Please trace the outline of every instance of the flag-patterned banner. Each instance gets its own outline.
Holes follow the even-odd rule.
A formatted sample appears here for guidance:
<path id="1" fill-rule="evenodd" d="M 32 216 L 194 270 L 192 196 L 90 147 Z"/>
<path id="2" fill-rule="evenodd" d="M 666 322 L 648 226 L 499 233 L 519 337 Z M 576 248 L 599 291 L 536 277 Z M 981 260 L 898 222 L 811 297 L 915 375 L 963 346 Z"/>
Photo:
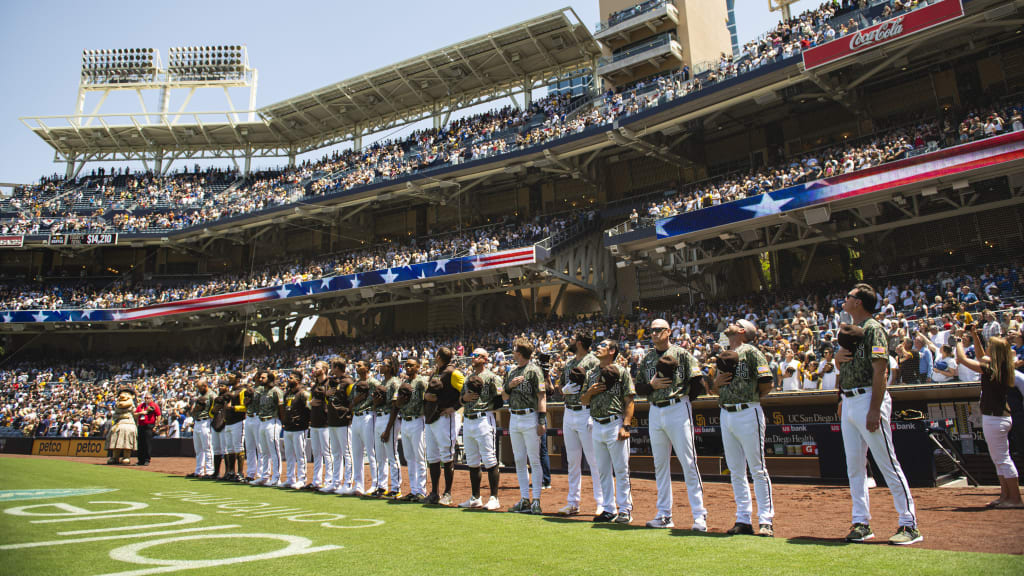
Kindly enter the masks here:
<path id="1" fill-rule="evenodd" d="M 0 323 L 80 322 L 129 321 L 170 315 L 199 312 L 217 308 L 244 304 L 310 296 L 332 292 L 337 293 L 386 285 L 429 280 L 447 276 L 536 263 L 536 247 L 527 247 L 480 255 L 466 256 L 398 267 L 273 286 L 269 287 L 128 309 L 111 309 L 7 310 L 0 313 Z"/>

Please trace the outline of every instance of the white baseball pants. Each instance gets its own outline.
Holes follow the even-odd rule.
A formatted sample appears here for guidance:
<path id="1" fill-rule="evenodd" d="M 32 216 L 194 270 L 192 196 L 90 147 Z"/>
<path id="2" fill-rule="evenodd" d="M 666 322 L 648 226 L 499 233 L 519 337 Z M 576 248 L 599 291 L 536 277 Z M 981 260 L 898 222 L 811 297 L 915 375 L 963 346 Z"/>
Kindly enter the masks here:
<path id="1" fill-rule="evenodd" d="M 870 408 L 872 391 L 856 396 L 842 398 L 841 428 L 852 500 L 852 522 L 870 524 L 869 496 L 866 478 L 867 453 L 870 449 L 892 495 L 900 526 L 916 526 L 915 506 L 905 477 L 895 454 L 890 425 L 891 398 L 886 391 L 880 410 L 880 428 L 870 433 L 866 427 L 866 416 Z"/>
<path id="2" fill-rule="evenodd" d="M 386 442 L 381 440 L 381 437 L 386 430 L 389 419 L 387 415 L 377 415 L 375 420 L 374 439 L 375 443 L 374 450 L 377 460 L 376 484 L 375 488 L 396 492 L 400 490 L 402 476 L 397 449 L 397 442 L 400 431 L 401 419 L 397 419 Z M 390 477 L 390 489 L 387 483 Z"/>
<path id="3" fill-rule="evenodd" d="M 427 424 L 426 441 L 426 455 L 428 464 L 440 462 L 447 463 L 453 461 L 455 448 L 455 424 L 453 415 L 442 415 L 434 422 Z"/>
<path id="4" fill-rule="evenodd" d="M 542 469 L 540 457 L 540 437 L 537 432 L 538 420 L 537 414 L 532 412 L 524 415 L 510 414 L 509 434 L 512 445 L 521 499 L 530 499 L 532 490 L 532 498 L 539 500 L 541 496 L 542 486 Z M 532 486 L 530 472 L 532 468 Z"/>
<path id="5" fill-rule="evenodd" d="M 349 426 L 328 426 L 330 449 L 333 457 L 329 480 L 327 485 L 333 489 L 352 487 L 352 455 L 349 441 L 350 431 Z"/>
<path id="6" fill-rule="evenodd" d="M 324 486 L 329 480 L 329 476 L 333 466 L 333 455 L 330 444 L 328 427 L 310 427 L 310 442 L 312 450 L 313 468 L 313 476 L 311 480 L 314 487 L 319 488 Z"/>
<path id="7" fill-rule="evenodd" d="M 594 457 L 592 432 L 593 422 L 590 416 L 589 408 L 584 407 L 582 410 L 576 411 L 566 408 L 563 414 L 563 434 L 568 470 L 568 488 L 567 505 L 579 507 L 581 503 L 582 461 L 584 455 L 591 470 L 591 478 L 594 500 L 598 507 L 603 500 L 601 485 L 595 475 L 596 466 Z"/>
<path id="8" fill-rule="evenodd" d="M 764 455 L 765 419 L 760 403 L 748 403 L 747 408 L 734 412 L 721 409 L 721 424 L 723 444 L 727 465 L 729 469 L 737 508 L 736 523 L 751 524 L 752 505 L 750 490 L 747 480 L 747 469 L 749 465 L 758 507 L 758 523 L 763 524 L 773 524 L 774 513 L 771 482 L 767 470 Z"/>
<path id="9" fill-rule="evenodd" d="M 258 466 L 260 447 L 260 435 L 261 423 L 259 417 L 255 415 L 246 416 L 244 430 L 244 451 L 246 455 L 246 477 L 253 478 L 258 475 Z"/>
<path id="10" fill-rule="evenodd" d="M 220 431 L 213 430 L 211 424 L 211 443 L 213 454 L 222 456 L 227 453 L 227 447 L 229 443 L 230 437 L 226 427 Z"/>
<path id="11" fill-rule="evenodd" d="M 595 459 L 595 463 L 601 488 L 602 499 L 599 504 L 603 511 L 612 512 L 625 513 L 631 512 L 632 508 L 628 463 L 629 457 L 629 440 L 620 440 L 617 435 L 622 425 L 622 417 L 620 416 L 603 425 L 595 420 L 592 429 L 592 439 Z"/>
<path id="12" fill-rule="evenodd" d="M 353 487 L 360 493 L 370 492 L 366 486 L 376 486 L 376 457 L 374 451 L 374 442 L 375 416 L 372 412 L 353 417 L 350 436 L 353 458 Z M 369 484 L 364 484 L 364 452 L 369 464 L 370 472 L 370 480 Z"/>
<path id="13" fill-rule="evenodd" d="M 692 515 L 694 519 L 703 519 L 707 513 L 703 500 L 703 488 L 697 465 L 697 458 L 693 428 L 692 408 L 689 398 L 683 397 L 673 405 L 662 407 L 651 405 L 649 415 L 649 430 L 656 477 L 658 516 L 672 517 L 673 501 L 671 474 L 671 455 L 674 450 L 683 471 Z"/>
<path id="14" fill-rule="evenodd" d="M 258 477 L 266 483 L 276 483 L 280 481 L 281 469 L 281 456 L 279 440 L 281 433 L 281 425 L 279 419 L 275 417 L 260 422 L 259 433 L 260 444 Z"/>
<path id="15" fill-rule="evenodd" d="M 496 421 L 493 412 L 489 411 L 473 419 L 463 417 L 463 441 L 467 466 L 472 468 L 481 467 L 489 469 L 497 465 L 495 445 Z"/>
<path id="16" fill-rule="evenodd" d="M 193 442 L 196 459 L 195 474 L 200 476 L 214 474 L 213 461 L 213 451 L 211 435 L 211 424 L 209 419 L 199 420 L 194 422 L 193 431 Z"/>
<path id="17" fill-rule="evenodd" d="M 306 430 L 290 431 L 284 431 L 285 449 L 285 456 L 287 463 L 287 483 L 290 485 L 298 483 L 305 486 L 306 480 Z"/>
<path id="18" fill-rule="evenodd" d="M 244 448 L 244 429 L 245 423 L 244 420 L 239 422 L 227 425 L 224 431 L 227 438 L 227 444 L 224 448 L 226 454 L 239 454 L 243 452 Z"/>
<path id="19" fill-rule="evenodd" d="M 402 420 L 401 427 L 401 440 L 402 450 L 406 460 L 410 489 L 410 493 L 421 497 L 426 495 L 425 424 L 423 416 L 411 420 Z"/>

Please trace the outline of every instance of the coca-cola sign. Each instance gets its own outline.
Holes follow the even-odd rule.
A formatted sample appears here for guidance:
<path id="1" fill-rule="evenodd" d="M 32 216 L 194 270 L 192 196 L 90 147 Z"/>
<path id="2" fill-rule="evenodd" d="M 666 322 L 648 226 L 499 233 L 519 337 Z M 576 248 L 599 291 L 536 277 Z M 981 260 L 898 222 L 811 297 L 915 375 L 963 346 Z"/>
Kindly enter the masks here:
<path id="1" fill-rule="evenodd" d="M 880 23 L 804 51 L 803 58 L 805 71 L 812 69 L 913 34 L 963 16 L 962 0 L 941 0 L 935 3 L 910 12 L 905 12 Z"/>

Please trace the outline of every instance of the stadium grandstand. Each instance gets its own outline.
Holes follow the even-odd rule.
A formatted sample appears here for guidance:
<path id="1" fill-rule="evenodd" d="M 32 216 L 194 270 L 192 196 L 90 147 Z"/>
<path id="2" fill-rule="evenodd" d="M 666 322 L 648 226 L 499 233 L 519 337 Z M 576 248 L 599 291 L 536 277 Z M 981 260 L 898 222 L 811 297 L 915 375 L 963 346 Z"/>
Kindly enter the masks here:
<path id="1" fill-rule="evenodd" d="M 570 356 L 565 344 L 576 330 L 618 340 L 633 371 L 651 344 L 643 329 L 654 318 L 668 318 L 673 334 L 710 370 L 720 349 L 719 334 L 734 318 L 758 320 L 776 382 L 773 398 L 801 395 L 803 407 L 836 402 L 826 369 L 843 318 L 842 301 L 852 282 L 868 281 L 887 299 L 883 305 L 898 401 L 927 413 L 933 403 L 977 399 L 977 374 L 935 367 L 947 335 L 974 322 L 1011 339 L 1022 365 L 1024 295 L 1024 53 L 1022 0 L 835 0 L 783 19 L 752 41 L 736 44 L 730 2 L 601 0 L 602 23 L 582 23 L 571 8 L 557 10 L 264 107 L 218 113 L 161 112 L 86 114 L 85 92 L 231 86 L 256 90 L 257 74 L 242 46 L 171 48 L 164 63 L 158 51 L 85 51 L 77 114 L 27 117 L 22 122 L 51 147 L 64 173 L 17 189 L 0 203 L 0 357 L 4 433 L 45 436 L 102 426 L 115 390 L 125 381 L 155 392 L 167 414 L 182 418 L 197 375 L 310 366 L 335 354 L 379 360 L 389 352 L 429 359 L 444 344 L 464 360 L 478 346 L 502 352 L 499 366 L 510 366 L 513 339 L 528 336 L 556 368 Z M 968 423 L 958 421 L 962 449 L 973 457 L 984 452 Z M 546 91 L 564 78 L 582 79 L 580 91 Z M 251 170 L 252 159 L 279 159 L 277 170 Z M 189 167 L 198 160 L 222 160 L 218 168 Z M 401 125 L 416 128 L 400 137 L 382 137 Z M 125 169 L 128 161 L 144 161 L 144 172 Z M 992 466 L 975 458 L 973 473 Z"/>

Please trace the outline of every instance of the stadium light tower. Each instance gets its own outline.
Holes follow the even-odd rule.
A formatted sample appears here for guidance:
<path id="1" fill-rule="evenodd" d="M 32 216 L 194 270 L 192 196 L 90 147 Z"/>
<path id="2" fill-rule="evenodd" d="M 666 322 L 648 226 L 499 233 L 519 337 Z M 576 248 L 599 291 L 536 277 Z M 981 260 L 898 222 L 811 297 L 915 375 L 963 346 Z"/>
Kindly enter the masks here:
<path id="1" fill-rule="evenodd" d="M 787 21 L 791 19 L 790 5 L 798 1 L 799 0 L 768 0 L 770 11 L 774 12 L 778 11 L 782 12 L 782 18 Z"/>
<path id="2" fill-rule="evenodd" d="M 138 93 L 143 115 L 148 115 L 142 90 L 161 90 L 159 115 L 168 114 L 171 90 L 188 88 L 189 92 L 180 108 L 184 111 L 196 90 L 202 88 L 220 88 L 224 90 L 230 110 L 235 110 L 228 88 L 249 88 L 248 121 L 254 121 L 257 71 L 249 67 L 247 50 L 244 45 L 175 46 L 169 49 L 167 67 L 162 66 L 159 50 L 151 48 L 131 48 L 83 50 L 81 75 L 76 110 L 79 126 L 90 126 L 110 92 L 118 90 L 132 90 Z M 91 114 L 85 115 L 86 94 L 90 92 L 101 92 L 100 98 Z M 161 122 L 167 121 L 161 115 Z"/>

